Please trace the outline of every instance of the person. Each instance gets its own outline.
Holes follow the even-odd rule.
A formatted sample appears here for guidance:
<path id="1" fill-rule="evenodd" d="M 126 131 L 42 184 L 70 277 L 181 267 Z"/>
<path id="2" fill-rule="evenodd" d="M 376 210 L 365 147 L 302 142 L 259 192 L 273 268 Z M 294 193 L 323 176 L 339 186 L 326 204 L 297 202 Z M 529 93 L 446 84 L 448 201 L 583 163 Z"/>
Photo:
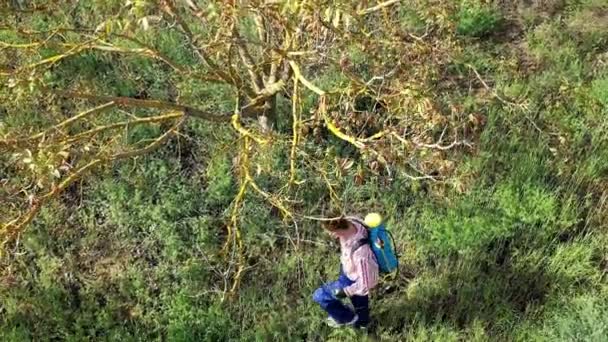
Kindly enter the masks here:
<path id="1" fill-rule="evenodd" d="M 329 221 L 324 227 L 332 237 L 339 239 L 341 254 L 340 274 L 337 280 L 323 285 L 313 293 L 313 299 L 329 314 L 326 322 L 331 327 L 353 326 L 359 328 L 366 328 L 370 321 L 369 292 L 378 284 L 378 266 L 373 253 L 367 241 L 368 236 L 366 228 L 356 220 L 343 217 L 336 220 Z M 354 310 L 341 301 L 347 297 L 351 300 Z"/>

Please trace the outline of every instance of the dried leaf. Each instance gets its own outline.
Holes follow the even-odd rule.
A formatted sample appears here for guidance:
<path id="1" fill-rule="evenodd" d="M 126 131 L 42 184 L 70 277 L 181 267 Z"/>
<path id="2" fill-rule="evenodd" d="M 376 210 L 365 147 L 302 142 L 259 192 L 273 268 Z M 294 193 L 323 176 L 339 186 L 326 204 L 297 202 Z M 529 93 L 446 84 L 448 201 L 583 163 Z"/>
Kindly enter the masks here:
<path id="1" fill-rule="evenodd" d="M 346 159 L 344 165 L 343 164 L 343 169 L 346 170 L 350 169 L 354 165 L 354 161 L 352 160 L 350 160 Z"/>
<path id="2" fill-rule="evenodd" d="M 370 169 L 372 172 L 373 173 L 377 175 L 379 172 L 379 163 L 376 161 L 374 161 L 369 164 Z"/>
<path id="3" fill-rule="evenodd" d="M 365 177 L 364 170 L 360 168 L 354 178 L 354 180 L 355 184 L 359 186 L 364 184 Z"/>
<path id="4" fill-rule="evenodd" d="M 106 23 L 105 21 L 96 26 L 96 29 L 95 27 L 94 32 L 97 32 L 95 33 L 102 31 L 105 27 L 106 29 Z"/>
<path id="5" fill-rule="evenodd" d="M 145 17 L 141 19 L 141 24 L 144 31 L 147 31 L 149 28 L 149 24 L 148 19 L 149 18 Z"/>
<path id="6" fill-rule="evenodd" d="M 383 157 L 385 156 L 379 155 L 378 155 L 377 159 L 380 163 L 385 164 L 387 164 L 387 162 L 385 158 Z"/>
<path id="7" fill-rule="evenodd" d="M 337 28 L 339 27 L 340 22 L 341 12 L 340 10 L 336 10 L 332 21 L 332 25 Z"/>

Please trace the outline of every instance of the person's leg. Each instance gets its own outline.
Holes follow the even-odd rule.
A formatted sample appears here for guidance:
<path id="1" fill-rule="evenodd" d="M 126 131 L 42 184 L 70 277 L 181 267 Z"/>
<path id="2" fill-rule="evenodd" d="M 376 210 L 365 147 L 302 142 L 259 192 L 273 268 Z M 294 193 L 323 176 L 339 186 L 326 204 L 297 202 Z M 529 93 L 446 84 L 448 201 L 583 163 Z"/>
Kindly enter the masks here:
<path id="1" fill-rule="evenodd" d="M 342 288 L 340 282 L 336 281 L 336 282 L 329 283 L 317 289 L 313 294 L 313 300 L 319 304 L 328 314 L 332 318 L 337 322 L 341 324 L 350 322 L 354 319 L 355 315 L 353 312 L 338 299 L 334 296 L 333 291 L 337 288 Z"/>
<path id="2" fill-rule="evenodd" d="M 354 307 L 356 315 L 358 316 L 358 319 L 354 326 L 361 327 L 367 327 L 370 321 L 369 306 L 369 296 L 353 296 L 350 298 Z"/>

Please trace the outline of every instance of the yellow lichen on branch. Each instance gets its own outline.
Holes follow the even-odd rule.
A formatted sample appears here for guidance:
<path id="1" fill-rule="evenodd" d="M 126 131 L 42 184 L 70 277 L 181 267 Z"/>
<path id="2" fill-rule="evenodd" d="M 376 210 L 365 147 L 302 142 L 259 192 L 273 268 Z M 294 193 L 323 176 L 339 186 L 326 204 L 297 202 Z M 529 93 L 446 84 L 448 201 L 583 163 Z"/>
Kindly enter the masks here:
<path id="1" fill-rule="evenodd" d="M 246 137 L 250 138 L 259 144 L 263 145 L 268 143 L 269 141 L 244 128 L 241 124 L 240 121 L 240 115 L 235 113 L 232 117 L 231 122 L 234 129 L 243 136 Z"/>
<path id="2" fill-rule="evenodd" d="M 94 128 L 77 134 L 70 137 L 65 140 L 66 143 L 73 143 L 79 141 L 84 138 L 93 136 L 102 132 L 114 129 L 117 129 L 126 127 L 130 127 L 138 125 L 162 122 L 182 117 L 185 115 L 180 112 L 176 112 L 163 115 L 141 118 L 120 122 L 114 124 L 106 125 Z"/>
<path id="3" fill-rule="evenodd" d="M 58 196 L 72 184 L 96 166 L 106 164 L 113 161 L 139 156 L 150 152 L 158 148 L 164 143 L 174 134 L 184 122 L 183 117 L 170 129 L 151 143 L 142 148 L 130 151 L 118 153 L 108 156 L 99 155 L 95 158 L 76 170 L 45 194 L 32 199 L 31 207 L 22 215 L 4 224 L 0 230 L 0 257 L 5 251 L 5 246 L 23 232 L 26 227 L 36 216 L 44 204 Z"/>
<path id="4" fill-rule="evenodd" d="M 402 0 L 388 0 L 377 5 L 369 8 L 358 11 L 357 14 L 361 16 L 369 14 L 385 8 L 392 5 L 400 2 Z"/>
<path id="5" fill-rule="evenodd" d="M 364 148 L 366 146 L 356 138 L 348 135 L 339 130 L 331 120 L 328 116 L 327 112 L 320 112 L 323 117 L 325 124 L 329 131 L 337 137 L 341 139 L 350 143 L 356 147 L 360 149 Z"/>
<path id="6" fill-rule="evenodd" d="M 299 93 L 298 82 L 296 77 L 294 77 L 294 81 L 292 99 L 292 132 L 293 130 L 292 144 L 290 154 L 290 175 L 287 186 L 291 186 L 295 182 L 296 174 L 296 158 L 297 148 L 299 137 L 299 130 L 300 112 L 298 107 L 300 106 L 299 97 Z"/>
<path id="7" fill-rule="evenodd" d="M 241 183 L 238 192 L 233 201 L 232 206 L 230 221 L 227 227 L 227 237 L 222 250 L 222 254 L 226 255 L 230 245 L 235 247 L 237 255 L 236 270 L 232 279 L 232 284 L 229 293 L 229 297 L 232 298 L 238 288 L 244 267 L 244 253 L 240 229 L 239 228 L 239 213 L 247 191 L 249 183 L 249 178 L 247 177 L 249 165 L 249 160 L 250 138 L 246 135 L 242 140 L 242 146 L 240 154 L 239 177 Z"/>
<path id="8" fill-rule="evenodd" d="M 237 250 L 238 257 L 237 258 L 237 268 L 235 273 L 230 291 L 230 296 L 233 296 L 238 288 L 244 267 L 245 260 L 244 259 L 244 253 L 241 233 L 239 227 L 239 218 L 238 214 L 244 199 L 248 185 L 248 180 L 244 179 L 241 185 L 238 193 L 234 200 L 230 223 L 228 230 L 230 232 L 234 231 L 234 243 Z M 230 237 L 232 234 L 229 234 L 229 239 Z"/>
<path id="9" fill-rule="evenodd" d="M 265 191 L 260 188 L 248 172 L 246 176 L 248 181 L 249 185 L 261 195 L 270 203 L 275 207 L 280 210 L 285 218 L 293 218 L 293 215 L 279 199 Z"/>
<path id="10" fill-rule="evenodd" d="M 295 78 L 299 80 L 302 84 L 312 91 L 316 93 L 318 95 L 322 97 L 327 93 L 306 79 L 302 74 L 300 68 L 297 63 L 293 61 L 289 61 L 289 63 L 293 71 Z"/>
<path id="11" fill-rule="evenodd" d="M 28 140 L 33 140 L 41 138 L 53 131 L 57 131 L 62 128 L 67 126 L 76 121 L 81 120 L 87 117 L 97 113 L 113 107 L 116 103 L 113 101 L 111 101 L 90 109 L 80 113 L 44 131 L 34 135 L 28 138 Z"/>
<path id="12" fill-rule="evenodd" d="M 52 65 L 56 63 L 65 58 L 79 54 L 79 53 L 88 49 L 90 44 L 96 40 L 94 38 L 83 43 L 71 46 L 66 52 L 49 57 L 37 62 L 25 66 L 21 69 L 34 69 L 41 66 L 48 64 Z"/>
<path id="13" fill-rule="evenodd" d="M 320 96 L 319 101 L 319 114 L 322 116 L 326 126 L 330 132 L 339 138 L 350 143 L 356 147 L 360 149 L 366 147 L 363 143 L 356 138 L 348 135 L 342 132 L 331 120 L 328 115 L 327 110 L 327 97 L 326 92 L 318 87 L 308 80 L 303 76 L 299 67 L 294 61 L 289 61 L 290 65 L 294 73 L 294 77 L 310 90 L 314 92 Z"/>

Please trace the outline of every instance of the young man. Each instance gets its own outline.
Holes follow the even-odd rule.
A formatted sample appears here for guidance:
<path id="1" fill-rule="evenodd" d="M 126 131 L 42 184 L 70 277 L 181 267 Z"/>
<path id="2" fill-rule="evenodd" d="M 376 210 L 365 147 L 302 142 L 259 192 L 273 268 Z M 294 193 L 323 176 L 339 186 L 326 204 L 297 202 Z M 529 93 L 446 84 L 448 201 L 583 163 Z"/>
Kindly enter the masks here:
<path id="1" fill-rule="evenodd" d="M 330 222 L 323 227 L 335 238 L 339 239 L 341 248 L 341 266 L 338 280 L 324 285 L 316 290 L 313 295 L 313 299 L 328 313 L 327 324 L 333 327 L 349 326 L 366 327 L 369 322 L 369 291 L 378 283 L 378 266 L 373 253 L 366 240 L 368 236 L 366 228 L 355 220 L 345 218 L 341 218 Z M 341 301 L 347 296 L 354 306 L 354 312 Z"/>

